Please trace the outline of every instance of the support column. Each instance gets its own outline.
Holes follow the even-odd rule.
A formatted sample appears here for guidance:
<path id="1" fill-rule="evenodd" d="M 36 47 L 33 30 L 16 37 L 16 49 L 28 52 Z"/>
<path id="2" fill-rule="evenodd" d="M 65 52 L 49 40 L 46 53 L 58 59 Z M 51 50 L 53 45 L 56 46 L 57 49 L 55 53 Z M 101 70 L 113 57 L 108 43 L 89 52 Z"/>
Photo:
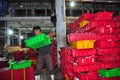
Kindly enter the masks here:
<path id="1" fill-rule="evenodd" d="M 57 53 L 58 63 L 58 67 L 60 67 L 60 58 L 59 51 L 61 47 L 65 47 L 66 45 L 66 20 L 65 7 L 65 0 L 55 0 L 56 4 L 56 14 L 57 20 L 56 29 L 57 43 Z"/>
<path id="2" fill-rule="evenodd" d="M 19 41 L 19 45 L 21 46 L 21 30 L 19 28 L 19 39 L 18 37 Z"/>

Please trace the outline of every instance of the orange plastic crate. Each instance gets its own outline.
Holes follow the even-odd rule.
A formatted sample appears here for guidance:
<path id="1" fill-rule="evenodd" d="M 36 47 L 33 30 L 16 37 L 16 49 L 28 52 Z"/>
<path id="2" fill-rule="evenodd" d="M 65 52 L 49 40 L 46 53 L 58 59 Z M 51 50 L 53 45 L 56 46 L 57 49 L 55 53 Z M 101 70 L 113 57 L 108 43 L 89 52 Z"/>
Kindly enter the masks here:
<path id="1" fill-rule="evenodd" d="M 71 46 L 72 48 L 81 49 L 87 49 L 94 48 L 94 44 L 95 40 L 81 40 L 79 41 L 71 42 Z"/>
<path id="2" fill-rule="evenodd" d="M 80 22 L 80 26 L 81 28 L 86 26 L 89 22 L 88 20 L 83 20 Z"/>

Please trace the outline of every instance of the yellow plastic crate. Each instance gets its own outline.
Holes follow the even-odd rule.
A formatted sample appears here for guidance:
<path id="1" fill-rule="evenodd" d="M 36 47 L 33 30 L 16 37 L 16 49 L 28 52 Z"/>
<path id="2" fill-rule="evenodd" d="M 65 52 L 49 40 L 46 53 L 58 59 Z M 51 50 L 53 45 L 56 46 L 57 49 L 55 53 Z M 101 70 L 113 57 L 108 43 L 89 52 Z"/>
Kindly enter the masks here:
<path id="1" fill-rule="evenodd" d="M 80 22 L 80 26 L 81 28 L 86 26 L 89 22 L 88 20 L 83 20 Z"/>
<path id="2" fill-rule="evenodd" d="M 94 44 L 95 40 L 82 40 L 73 42 L 70 43 L 72 48 L 81 49 L 85 49 L 94 48 Z"/>

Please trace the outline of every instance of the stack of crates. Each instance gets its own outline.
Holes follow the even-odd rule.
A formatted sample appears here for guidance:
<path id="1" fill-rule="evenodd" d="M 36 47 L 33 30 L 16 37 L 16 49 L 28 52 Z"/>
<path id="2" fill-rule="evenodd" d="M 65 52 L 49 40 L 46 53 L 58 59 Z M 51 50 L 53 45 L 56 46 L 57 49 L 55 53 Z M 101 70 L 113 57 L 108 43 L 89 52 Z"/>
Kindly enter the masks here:
<path id="1" fill-rule="evenodd" d="M 9 66 L 10 70 L 9 75 L 10 73 L 10 79 L 8 80 L 34 80 L 34 76 L 33 67 L 31 67 L 32 63 L 32 61 L 30 60 L 23 60 L 21 61 L 17 61 L 9 62 Z M 5 79 L 4 78 L 4 80 L 5 80 Z"/>
<path id="2" fill-rule="evenodd" d="M 96 41 L 95 38 L 96 40 L 96 34 L 88 33 L 78 33 L 82 30 L 80 29 L 85 27 L 83 26 L 85 26 L 89 23 L 90 19 L 93 15 L 94 14 L 85 13 L 87 14 L 83 14 L 75 23 L 69 25 L 70 28 L 71 26 L 71 30 L 69 35 L 67 36 L 69 44 L 70 44 L 70 47 L 67 47 L 61 48 L 60 54 L 61 58 L 60 57 L 61 63 L 61 70 L 65 79 L 66 80 L 72 80 L 76 79 L 85 80 L 98 80 L 98 73 L 97 71 L 99 66 L 98 65 L 96 62 L 96 48 L 95 50 L 94 45 Z M 75 31 L 80 31 L 76 33 Z"/>
<path id="3" fill-rule="evenodd" d="M 34 74 L 33 67 L 31 67 L 32 63 L 32 61 L 28 60 L 25 60 L 21 61 L 15 61 L 9 62 L 9 67 L 3 68 L 0 69 L 0 80 L 34 80 Z"/>
<path id="4" fill-rule="evenodd" d="M 103 69 L 104 70 L 110 69 L 112 68 L 116 68 L 120 67 L 120 63 L 119 65 L 120 60 L 119 49 L 119 45 L 117 45 L 117 39 L 118 41 L 117 37 L 118 35 L 116 33 L 116 27 L 117 27 L 114 20 L 112 16 L 114 14 L 111 12 L 97 12 L 99 13 L 95 14 L 95 20 L 93 17 L 93 19 L 86 27 L 86 29 L 93 33 L 96 33 L 98 39 L 98 37 L 100 38 L 96 41 L 95 45 L 97 52 L 97 58 L 96 58 L 98 63 L 100 64 L 99 70 Z M 102 36 L 107 38 L 101 38 L 98 36 Z M 115 77 L 119 75 L 117 75 L 113 77 Z M 101 80 L 101 76 L 100 78 L 100 80 Z M 99 74 L 101 75 L 101 73 Z M 105 77 L 104 75 L 103 77 Z M 110 76 L 112 77 L 114 76 Z M 106 78 L 108 78 L 107 76 Z"/>
<path id="5" fill-rule="evenodd" d="M 113 80 L 118 80 L 120 79 L 119 75 L 116 75 L 108 77 L 103 76 L 100 72 L 103 70 L 114 69 L 120 68 L 120 51 L 118 43 L 119 38 L 117 33 L 116 32 L 116 27 L 117 29 L 116 23 L 113 18 L 113 12 L 99 12 L 95 14 L 86 13 L 81 16 L 78 20 L 73 23 L 72 23 L 67 26 L 71 29 L 70 32 L 67 37 L 70 47 L 67 47 L 61 48 L 60 54 L 61 56 L 60 61 L 61 59 L 61 70 L 66 80 L 73 80 L 77 78 L 79 80 L 110 80 L 115 79 Z M 120 73 L 119 71 L 114 70 L 114 73 Z"/>

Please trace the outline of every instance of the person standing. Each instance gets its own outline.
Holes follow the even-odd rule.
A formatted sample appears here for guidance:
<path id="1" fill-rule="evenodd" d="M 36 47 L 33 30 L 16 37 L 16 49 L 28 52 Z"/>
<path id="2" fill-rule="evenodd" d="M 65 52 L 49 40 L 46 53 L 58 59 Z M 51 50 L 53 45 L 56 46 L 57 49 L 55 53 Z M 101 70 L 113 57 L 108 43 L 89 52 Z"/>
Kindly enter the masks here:
<path id="1" fill-rule="evenodd" d="M 52 61 L 51 50 L 50 45 L 48 45 L 43 47 L 42 47 L 37 50 L 39 54 L 37 62 L 37 65 L 35 73 L 37 75 L 39 75 L 41 72 L 42 66 L 43 68 L 44 63 L 46 63 L 48 69 L 50 74 L 53 74 L 53 66 Z M 36 26 L 34 27 L 33 28 L 33 33 L 36 35 L 38 35 L 42 33 L 40 26 Z M 56 29 L 52 29 L 52 33 L 51 31 L 47 36 L 49 38 L 55 36 L 55 31 L 54 30 Z"/>

